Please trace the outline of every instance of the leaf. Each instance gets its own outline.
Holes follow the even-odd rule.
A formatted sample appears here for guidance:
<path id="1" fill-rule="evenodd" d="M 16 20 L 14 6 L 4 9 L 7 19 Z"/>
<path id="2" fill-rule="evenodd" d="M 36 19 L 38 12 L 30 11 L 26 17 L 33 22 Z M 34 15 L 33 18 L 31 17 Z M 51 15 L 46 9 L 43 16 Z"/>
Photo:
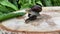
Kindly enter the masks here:
<path id="1" fill-rule="evenodd" d="M 26 14 L 25 12 L 18 12 L 16 13 L 13 12 L 9 13 L 0 15 L 0 22 L 8 19 L 15 18 L 15 17 L 22 16 Z"/>
<path id="2" fill-rule="evenodd" d="M 1 5 L 0 6 L 0 12 L 6 13 L 10 12 L 5 6 Z"/>
<path id="3" fill-rule="evenodd" d="M 20 0 L 7 0 L 16 6 L 17 8 L 18 6 L 18 1 Z"/>
<path id="4" fill-rule="evenodd" d="M 37 3 L 42 5 L 43 6 L 42 2 L 40 1 L 37 2 Z"/>
<path id="5" fill-rule="evenodd" d="M 4 0 L 1 1 L 1 0 L 0 1 L 0 4 L 11 8 L 15 10 L 18 10 L 18 8 L 14 5 L 8 1 Z"/>

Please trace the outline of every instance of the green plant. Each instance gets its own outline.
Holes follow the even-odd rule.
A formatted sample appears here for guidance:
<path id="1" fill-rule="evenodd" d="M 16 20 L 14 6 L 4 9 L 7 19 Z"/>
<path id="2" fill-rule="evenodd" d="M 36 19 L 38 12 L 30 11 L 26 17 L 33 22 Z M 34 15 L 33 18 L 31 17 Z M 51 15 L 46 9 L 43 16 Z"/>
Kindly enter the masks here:
<path id="1" fill-rule="evenodd" d="M 43 6 L 60 6 L 60 0 L 0 0 L 0 21 L 2 21 L 10 18 L 11 15 L 11 17 L 15 17 L 15 15 L 18 15 L 14 13 L 11 13 L 18 10 L 29 8 L 32 7 L 32 6 L 37 4 L 37 3 L 42 5 Z M 22 14 L 24 15 L 23 12 Z M 18 14 L 19 15 L 19 12 Z M 7 18 L 6 19 L 6 17 L 7 17 Z"/>
<path id="2" fill-rule="evenodd" d="M 18 8 L 14 5 L 8 1 L 6 0 L 1 0 L 3 1 L 0 0 L 0 4 L 11 8 L 15 10 L 18 10 Z"/>
<path id="3" fill-rule="evenodd" d="M 27 13 L 21 12 L 13 13 L 12 11 L 12 13 L 4 14 L 0 15 L 0 22 L 8 19 L 16 17 L 25 15 Z"/>

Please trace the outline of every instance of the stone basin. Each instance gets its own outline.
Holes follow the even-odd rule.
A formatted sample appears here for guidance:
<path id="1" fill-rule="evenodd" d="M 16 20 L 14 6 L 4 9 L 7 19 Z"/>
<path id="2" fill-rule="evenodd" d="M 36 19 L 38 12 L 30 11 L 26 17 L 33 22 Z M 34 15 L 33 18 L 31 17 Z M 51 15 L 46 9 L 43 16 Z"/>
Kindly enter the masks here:
<path id="1" fill-rule="evenodd" d="M 60 7 L 58 11 L 58 9 L 51 8 L 50 6 L 50 9 L 46 7 L 43 7 L 43 9 L 41 13 L 40 13 L 42 17 L 43 18 L 38 20 L 38 19 L 35 21 L 31 22 L 27 24 L 26 25 L 25 21 L 28 17 L 27 18 L 27 14 L 21 17 L 11 19 L 4 21 L 1 23 L 2 25 L 3 26 L 7 28 L 7 29 L 19 31 L 28 31 L 32 32 L 30 31 L 35 32 L 46 32 L 55 31 L 59 31 L 60 29 L 60 11 L 59 13 Z M 25 8 L 24 10 L 19 10 L 25 12 Z M 51 22 L 50 23 L 50 21 L 51 21 Z"/>

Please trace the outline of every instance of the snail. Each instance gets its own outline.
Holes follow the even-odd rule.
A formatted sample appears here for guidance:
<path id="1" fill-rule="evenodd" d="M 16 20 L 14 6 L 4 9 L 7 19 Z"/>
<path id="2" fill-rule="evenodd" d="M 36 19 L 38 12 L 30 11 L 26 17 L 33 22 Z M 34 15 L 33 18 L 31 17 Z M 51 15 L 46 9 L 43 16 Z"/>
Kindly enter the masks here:
<path id="1" fill-rule="evenodd" d="M 29 18 L 24 21 L 27 23 L 30 21 L 36 20 L 38 15 L 39 17 L 40 15 L 41 10 L 42 12 L 42 6 L 40 5 L 35 5 L 31 7 L 28 12 L 28 16 Z"/>

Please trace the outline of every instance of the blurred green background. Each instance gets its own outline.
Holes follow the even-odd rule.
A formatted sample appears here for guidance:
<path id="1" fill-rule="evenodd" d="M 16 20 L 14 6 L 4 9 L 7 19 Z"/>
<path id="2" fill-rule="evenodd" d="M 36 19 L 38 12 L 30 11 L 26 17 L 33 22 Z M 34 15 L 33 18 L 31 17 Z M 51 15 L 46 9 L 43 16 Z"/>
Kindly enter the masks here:
<path id="1" fill-rule="evenodd" d="M 41 5 L 46 7 L 47 6 L 60 6 L 60 0 L 0 0 L 0 14 L 1 12 L 4 13 L 8 13 L 18 10 L 26 8 L 30 8 L 32 6 L 37 4 L 35 3 L 41 4 Z"/>
<path id="2" fill-rule="evenodd" d="M 4 13 L 8 13 L 22 9 L 27 8 L 33 7 L 32 6 L 37 4 L 41 4 L 41 5 L 46 7 L 47 6 L 60 6 L 60 0 L 0 0 L 0 14 Z"/>
<path id="3" fill-rule="evenodd" d="M 7 18 L 8 17 L 9 19 L 12 11 L 13 12 L 14 12 L 18 10 L 24 9 L 25 8 L 29 8 L 33 6 L 34 5 L 39 4 L 45 7 L 49 6 L 47 7 L 52 6 L 60 6 L 60 0 L 0 0 L 0 19 L 3 20 Z M 11 17 L 15 17 L 16 14 L 17 15 L 16 13 L 14 16 L 14 14 L 12 13 L 13 16 Z M 20 14 L 18 12 L 18 14 L 18 15 Z M 3 16 L 4 18 L 2 18 Z M 1 16 L 2 16 L 2 17 L 1 18 Z M 6 16 L 6 17 L 5 17 L 5 16 Z"/>

